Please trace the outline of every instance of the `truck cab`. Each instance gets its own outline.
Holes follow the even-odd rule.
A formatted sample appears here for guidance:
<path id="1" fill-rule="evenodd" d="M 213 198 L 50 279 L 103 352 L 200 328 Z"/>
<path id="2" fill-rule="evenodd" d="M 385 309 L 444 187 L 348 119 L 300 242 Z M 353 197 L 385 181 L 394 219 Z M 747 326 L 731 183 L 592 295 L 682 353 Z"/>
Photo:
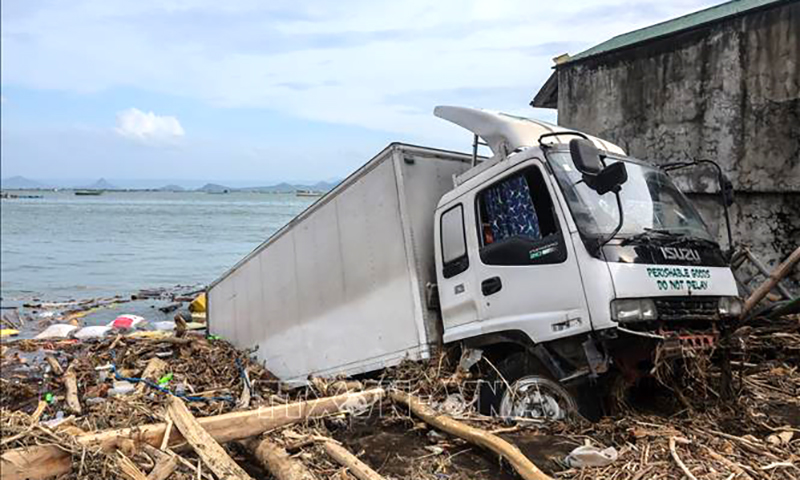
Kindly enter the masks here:
<path id="1" fill-rule="evenodd" d="M 561 418 L 580 404 L 574 385 L 597 384 L 614 377 L 632 384 L 651 370 L 654 363 L 679 353 L 682 348 L 707 348 L 712 346 L 725 322 L 741 312 L 736 283 L 720 246 L 715 242 L 699 214 L 666 173 L 655 166 L 627 156 L 621 148 L 606 141 L 533 120 L 493 112 L 455 107 L 437 107 L 434 114 L 474 132 L 476 149 L 480 141 L 490 147 L 493 156 L 480 161 L 475 153 L 473 168 L 454 178 L 454 188 L 440 199 L 434 221 L 436 276 L 445 343 L 460 342 L 491 356 L 493 381 L 486 382 L 481 408 L 505 415 Z M 611 169 L 621 176 L 609 191 L 597 187 L 593 180 Z M 596 172 L 588 172 L 580 149 L 598 157 Z"/>

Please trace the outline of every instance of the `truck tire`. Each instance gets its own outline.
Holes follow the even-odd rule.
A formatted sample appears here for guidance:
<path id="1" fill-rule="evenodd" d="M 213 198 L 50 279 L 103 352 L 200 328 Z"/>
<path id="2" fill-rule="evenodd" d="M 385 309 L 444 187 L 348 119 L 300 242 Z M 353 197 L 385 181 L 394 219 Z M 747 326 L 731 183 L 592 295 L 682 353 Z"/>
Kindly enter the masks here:
<path id="1" fill-rule="evenodd" d="M 498 415 L 504 417 L 522 417 L 552 420 L 562 420 L 577 411 L 577 403 L 572 394 L 550 375 L 538 359 L 525 352 L 518 352 L 507 357 L 496 365 L 497 371 L 493 370 L 481 384 L 479 411 L 487 415 Z"/>

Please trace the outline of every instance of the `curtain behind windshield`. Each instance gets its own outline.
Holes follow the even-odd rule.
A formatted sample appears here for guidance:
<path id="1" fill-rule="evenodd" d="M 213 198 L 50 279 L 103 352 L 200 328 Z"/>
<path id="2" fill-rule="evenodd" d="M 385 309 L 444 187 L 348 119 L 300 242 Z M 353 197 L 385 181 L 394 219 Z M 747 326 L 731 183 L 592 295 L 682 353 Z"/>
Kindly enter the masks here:
<path id="1" fill-rule="evenodd" d="M 494 242 L 517 235 L 537 239 L 541 238 L 538 218 L 532 200 L 528 184 L 524 176 L 518 175 L 486 189 L 483 194 L 487 214 Z"/>

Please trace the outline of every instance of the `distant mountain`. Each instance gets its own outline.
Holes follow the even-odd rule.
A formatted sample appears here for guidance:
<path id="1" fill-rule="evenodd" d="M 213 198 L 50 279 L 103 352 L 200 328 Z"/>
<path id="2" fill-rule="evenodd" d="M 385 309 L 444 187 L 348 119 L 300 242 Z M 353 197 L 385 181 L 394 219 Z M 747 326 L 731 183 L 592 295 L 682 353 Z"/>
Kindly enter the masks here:
<path id="1" fill-rule="evenodd" d="M 101 178 L 92 184 L 81 188 L 88 190 L 117 190 L 120 189 L 103 178 Z"/>
<path id="2" fill-rule="evenodd" d="M 43 184 L 33 180 L 20 176 L 12 177 L 0 180 L 0 188 L 5 189 L 36 189 L 49 188 Z"/>
<path id="3" fill-rule="evenodd" d="M 235 190 L 245 192 L 270 193 L 293 193 L 299 190 L 322 192 L 326 192 L 330 190 L 338 184 L 338 182 L 334 183 L 328 182 L 318 182 L 314 184 L 292 184 L 285 182 L 284 182 L 271 186 L 249 187 L 241 188 Z"/>
<path id="4" fill-rule="evenodd" d="M 208 193 L 228 193 L 236 189 L 221 185 L 209 183 L 196 190 Z"/>
<path id="5" fill-rule="evenodd" d="M 162 187 L 158 189 L 159 191 L 176 192 L 184 192 L 185 190 L 184 188 L 178 185 L 171 184 Z"/>

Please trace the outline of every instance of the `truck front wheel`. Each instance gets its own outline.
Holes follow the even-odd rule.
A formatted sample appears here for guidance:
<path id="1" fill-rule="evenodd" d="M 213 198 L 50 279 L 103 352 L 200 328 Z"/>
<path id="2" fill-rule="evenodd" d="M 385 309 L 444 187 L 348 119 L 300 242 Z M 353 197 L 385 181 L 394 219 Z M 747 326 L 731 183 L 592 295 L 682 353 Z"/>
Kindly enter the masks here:
<path id="1" fill-rule="evenodd" d="M 485 414 L 499 415 L 503 417 L 519 417 L 549 420 L 562 420 L 577 410 L 577 404 L 572 394 L 549 376 L 543 365 L 534 357 L 524 352 L 520 352 L 511 355 L 498 364 L 487 380 L 481 385 L 480 410 Z"/>

